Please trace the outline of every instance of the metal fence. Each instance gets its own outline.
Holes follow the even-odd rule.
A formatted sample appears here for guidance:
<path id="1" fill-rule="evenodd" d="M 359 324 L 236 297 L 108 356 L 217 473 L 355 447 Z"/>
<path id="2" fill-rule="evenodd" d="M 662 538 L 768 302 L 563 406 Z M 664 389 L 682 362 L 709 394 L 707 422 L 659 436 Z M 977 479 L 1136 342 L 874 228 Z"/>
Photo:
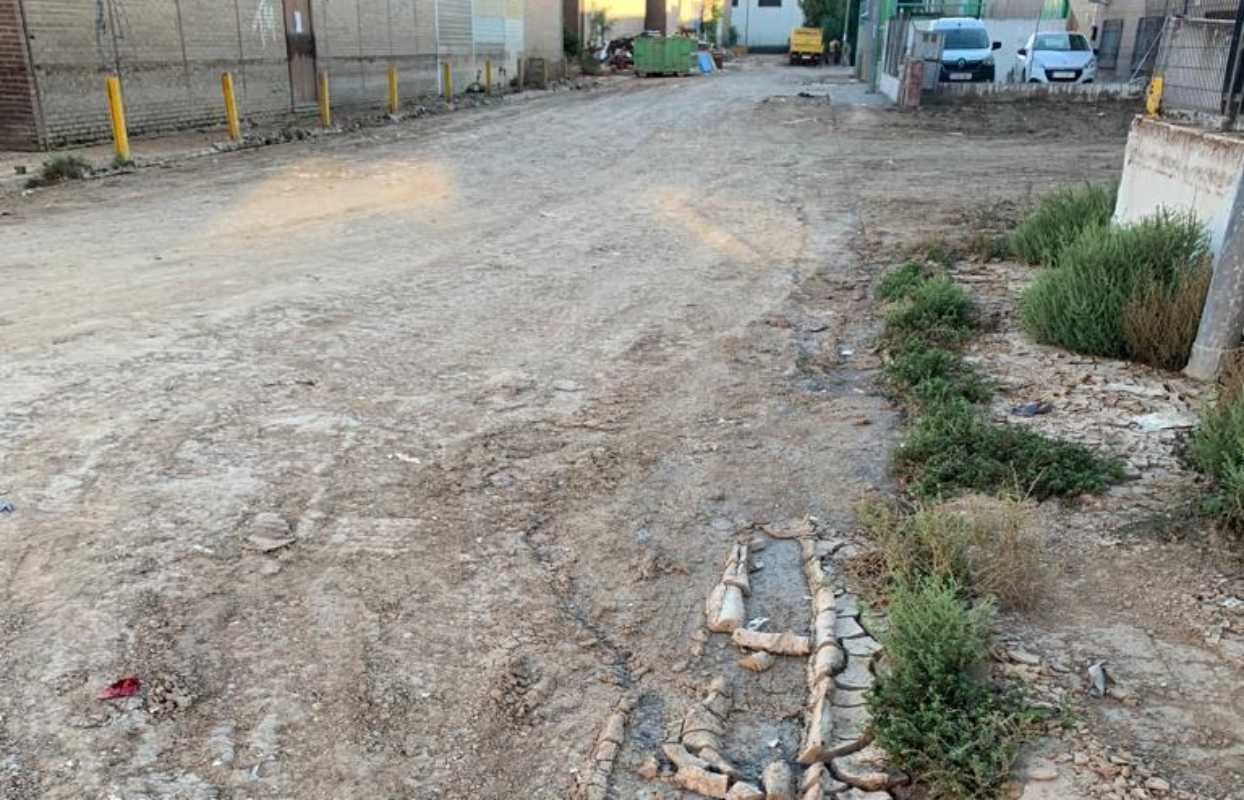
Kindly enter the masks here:
<path id="1" fill-rule="evenodd" d="M 1162 113 L 1216 119 L 1226 127 L 1234 126 L 1240 107 L 1240 84 L 1244 77 L 1240 55 L 1244 7 L 1236 0 L 1204 0 L 1200 3 L 1188 0 L 1173 3 L 1160 35 L 1154 73 L 1162 78 Z"/>

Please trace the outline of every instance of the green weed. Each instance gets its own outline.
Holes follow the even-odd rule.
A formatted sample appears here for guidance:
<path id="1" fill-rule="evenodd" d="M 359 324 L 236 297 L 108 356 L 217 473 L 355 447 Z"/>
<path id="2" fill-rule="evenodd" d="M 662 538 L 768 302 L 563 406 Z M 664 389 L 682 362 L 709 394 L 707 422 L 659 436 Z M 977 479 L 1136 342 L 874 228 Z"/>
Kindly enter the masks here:
<path id="1" fill-rule="evenodd" d="M 1207 254 L 1207 241 L 1203 227 L 1194 217 L 1164 213 L 1123 228 L 1096 226 L 1084 229 L 1075 240 L 1060 251 L 1051 269 L 1044 270 L 1020 298 L 1020 314 L 1023 326 L 1038 342 L 1058 345 L 1074 352 L 1113 358 L 1126 358 L 1134 354 L 1125 331 L 1125 310 L 1133 299 L 1156 287 L 1165 292 L 1174 291 L 1186 277 L 1194 274 Z M 1153 308 L 1150 303 L 1137 308 Z"/>
<path id="2" fill-rule="evenodd" d="M 922 498 L 938 498 L 965 490 L 989 493 L 1010 492 L 1038 499 L 1101 492 L 1110 484 L 1123 479 L 1123 463 L 1116 459 L 1099 456 L 1082 445 L 1051 439 L 1023 426 L 993 423 L 977 408 L 962 399 L 929 406 L 895 451 L 895 469 L 913 495 Z"/>
<path id="3" fill-rule="evenodd" d="M 911 396 L 921 405 L 945 402 L 957 397 L 973 403 L 985 402 L 992 394 L 993 386 L 956 353 L 942 348 L 932 347 L 917 339 L 910 339 L 901 345 L 900 351 L 886 367 L 886 375 L 895 387 Z"/>
<path id="4" fill-rule="evenodd" d="M 888 668 L 880 673 L 867 699 L 877 743 L 889 753 L 899 767 L 912 773 L 938 797 L 962 800 L 994 796 L 1009 776 L 1024 729 L 1017 698 L 996 692 L 985 677 L 993 608 L 988 604 L 971 605 L 961 598 L 959 588 L 952 579 L 925 579 L 911 585 L 898 584 L 889 604 L 889 629 L 882 637 Z"/>
<path id="5" fill-rule="evenodd" d="M 921 281 L 907 291 L 905 297 L 888 314 L 886 320 L 887 337 L 894 343 L 914 338 L 930 343 L 951 344 L 962 342 L 975 327 L 975 305 L 967 293 L 948 277 L 937 277 Z"/>
<path id="6" fill-rule="evenodd" d="M 878 284 L 876 292 L 877 297 L 884 301 L 893 302 L 906 298 L 919 285 L 925 280 L 925 268 L 917 262 L 909 261 L 896 269 L 886 274 Z"/>
<path id="7" fill-rule="evenodd" d="M 1196 470 L 1213 479 L 1213 489 L 1201 500 L 1202 510 L 1221 521 L 1225 528 L 1237 532 L 1244 530 L 1244 395 L 1235 387 L 1228 385 L 1216 400 L 1202 410 L 1200 422 L 1193 430 L 1188 440 L 1186 453 L 1189 461 Z"/>
<path id="8" fill-rule="evenodd" d="M 1084 228 L 1096 226 L 1101 227 L 1108 225 L 1115 208 L 1116 186 L 1086 185 L 1060 189 L 1042 198 L 1036 210 L 1027 217 L 1009 237 L 1010 250 L 1030 264 L 1050 264 L 1065 245 L 1073 241 Z"/>
<path id="9" fill-rule="evenodd" d="M 51 158 L 42 165 L 39 175 L 29 178 L 26 183 L 27 188 L 32 188 L 56 184 L 68 180 L 77 180 L 89 176 L 93 170 L 90 163 L 76 155 L 62 155 Z"/>

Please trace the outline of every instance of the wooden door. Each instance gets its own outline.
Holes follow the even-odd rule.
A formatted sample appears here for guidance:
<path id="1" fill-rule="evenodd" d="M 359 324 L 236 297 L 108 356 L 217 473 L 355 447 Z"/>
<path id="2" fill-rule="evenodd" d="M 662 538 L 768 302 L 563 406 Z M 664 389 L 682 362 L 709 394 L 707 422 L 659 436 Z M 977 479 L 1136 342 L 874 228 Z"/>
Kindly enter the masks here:
<path id="1" fill-rule="evenodd" d="M 295 107 L 315 104 L 317 100 L 316 55 L 315 38 L 312 23 L 310 0 L 283 0 L 292 102 Z"/>

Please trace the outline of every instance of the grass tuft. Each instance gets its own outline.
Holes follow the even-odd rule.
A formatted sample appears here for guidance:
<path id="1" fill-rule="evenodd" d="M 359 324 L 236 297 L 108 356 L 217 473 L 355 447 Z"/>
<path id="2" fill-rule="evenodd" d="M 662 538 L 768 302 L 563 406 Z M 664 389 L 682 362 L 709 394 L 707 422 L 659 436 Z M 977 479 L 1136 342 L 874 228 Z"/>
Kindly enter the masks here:
<path id="1" fill-rule="evenodd" d="M 925 579 L 911 585 L 897 586 L 888 609 L 889 629 L 882 637 L 887 669 L 881 672 L 867 699 L 877 743 L 891 755 L 897 766 L 912 773 L 938 797 L 965 800 L 996 795 L 1012 768 L 1024 727 L 1016 698 L 996 692 L 985 677 L 993 609 L 988 603 L 971 605 L 963 600 L 953 580 Z"/>
<path id="2" fill-rule="evenodd" d="M 1226 530 L 1239 534 L 1244 528 L 1244 394 L 1241 390 L 1239 369 L 1227 372 L 1228 381 L 1215 401 L 1202 410 L 1200 422 L 1193 430 L 1187 444 L 1188 460 L 1194 468 L 1212 480 L 1213 488 L 1201 501 L 1202 510 L 1219 521 Z"/>
<path id="3" fill-rule="evenodd" d="M 907 290 L 905 296 L 888 314 L 886 320 L 887 335 L 893 343 L 915 338 L 931 343 L 952 344 L 962 342 L 975 327 L 975 305 L 966 292 L 947 277 L 937 277 L 923 280 Z"/>
<path id="4" fill-rule="evenodd" d="M 877 297 L 886 302 L 894 302 L 907 298 L 913 290 L 923 282 L 926 278 L 924 266 L 916 262 L 910 261 L 885 275 L 878 284 L 876 292 Z"/>
<path id="5" fill-rule="evenodd" d="M 1182 370 L 1187 364 L 1197 333 L 1202 312 L 1209 289 L 1212 273 L 1208 261 L 1203 260 L 1185 274 L 1179 275 L 1171 286 L 1152 280 L 1142 281 L 1123 308 L 1123 332 L 1129 354 L 1138 361 L 1171 371 Z"/>
<path id="6" fill-rule="evenodd" d="M 1060 189 L 1042 198 L 1036 210 L 1026 218 L 1010 236 L 1010 250 L 1030 264 L 1049 264 L 1056 258 L 1063 247 L 1075 239 L 1083 229 L 1094 226 L 1101 227 L 1108 225 L 1115 206 L 1116 186 L 1086 185 Z"/>
<path id="7" fill-rule="evenodd" d="M 949 503 L 921 506 L 908 513 L 891 504 L 875 501 L 864 503 L 857 511 L 862 533 L 876 544 L 882 556 L 886 582 L 911 584 L 927 578 L 951 579 L 973 597 L 987 599 L 1008 610 L 1028 609 L 1039 598 L 1044 572 L 1038 538 L 1032 533 L 1030 509 L 1016 499 L 997 499 L 976 495 Z"/>
<path id="8" fill-rule="evenodd" d="M 51 158 L 42 165 L 39 175 L 29 178 L 26 183 L 27 188 L 53 185 L 68 180 L 78 180 L 90 175 L 93 169 L 90 163 L 76 155 L 62 155 Z"/>
<path id="9" fill-rule="evenodd" d="M 1197 272 L 1202 269 L 1208 246 L 1204 228 L 1194 217 L 1161 213 L 1126 228 L 1091 226 L 1060 251 L 1053 268 L 1043 271 L 1021 297 L 1020 314 L 1024 328 L 1039 342 L 1057 345 L 1078 353 L 1121 359 L 1135 355 L 1125 330 L 1125 310 L 1132 304 L 1131 326 L 1143 351 L 1176 360 L 1166 353 L 1182 350 L 1186 336 L 1182 332 L 1188 318 Z M 1156 309 L 1145 295 L 1150 292 L 1171 297 L 1186 283 L 1190 296 L 1181 299 L 1181 310 L 1163 330 L 1179 335 L 1172 342 L 1156 344 L 1144 333 L 1156 327 L 1141 316 Z"/>
<path id="10" fill-rule="evenodd" d="M 1020 425 L 992 423 L 982 411 L 961 399 L 930 406 L 895 452 L 895 469 L 915 497 L 926 499 L 941 498 L 963 490 L 991 493 L 1007 491 L 1041 500 L 1054 496 L 1072 496 L 1084 493 L 1098 493 L 1125 476 L 1122 461 L 1100 456 L 1082 445 L 1051 439 Z"/>
<path id="11" fill-rule="evenodd" d="M 957 397 L 972 403 L 983 403 L 992 395 L 992 385 L 956 353 L 945 349 L 928 345 L 918 339 L 910 339 L 902 345 L 898 353 L 886 367 L 886 376 L 899 390 L 910 395 L 922 406 L 945 402 Z"/>

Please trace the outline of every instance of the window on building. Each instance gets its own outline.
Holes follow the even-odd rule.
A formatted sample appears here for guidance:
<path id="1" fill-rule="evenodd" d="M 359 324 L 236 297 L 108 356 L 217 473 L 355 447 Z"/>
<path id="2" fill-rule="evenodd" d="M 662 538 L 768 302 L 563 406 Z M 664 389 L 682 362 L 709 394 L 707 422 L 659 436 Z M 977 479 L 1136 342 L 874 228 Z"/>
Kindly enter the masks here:
<path id="1" fill-rule="evenodd" d="M 757 5 L 760 7 L 782 7 L 782 0 L 758 0 Z"/>
<path id="2" fill-rule="evenodd" d="M 732 7 L 738 7 L 738 0 L 731 0 L 731 3 Z"/>

